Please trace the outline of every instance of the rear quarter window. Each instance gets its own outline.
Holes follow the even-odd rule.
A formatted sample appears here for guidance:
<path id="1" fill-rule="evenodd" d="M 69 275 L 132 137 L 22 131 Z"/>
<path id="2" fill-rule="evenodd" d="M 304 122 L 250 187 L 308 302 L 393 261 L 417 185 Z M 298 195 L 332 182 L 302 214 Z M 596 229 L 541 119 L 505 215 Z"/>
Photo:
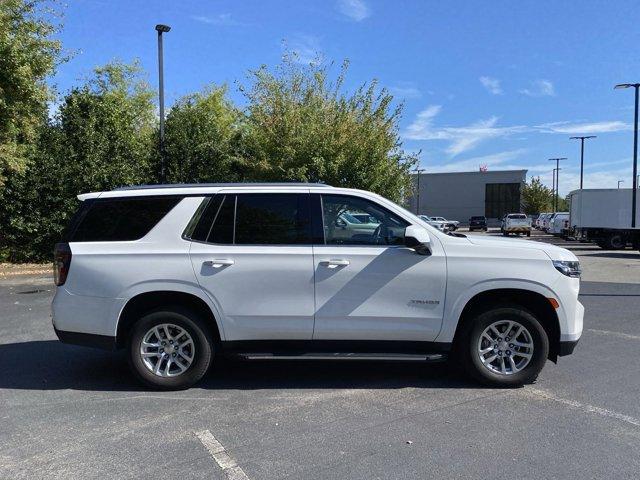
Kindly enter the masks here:
<path id="1" fill-rule="evenodd" d="M 138 240 L 147 234 L 183 197 L 164 196 L 160 197 L 139 197 L 90 200 L 90 204 L 83 206 L 81 216 L 76 221 L 76 225 L 72 232 L 69 232 L 68 241 L 75 242 L 124 241 Z"/>

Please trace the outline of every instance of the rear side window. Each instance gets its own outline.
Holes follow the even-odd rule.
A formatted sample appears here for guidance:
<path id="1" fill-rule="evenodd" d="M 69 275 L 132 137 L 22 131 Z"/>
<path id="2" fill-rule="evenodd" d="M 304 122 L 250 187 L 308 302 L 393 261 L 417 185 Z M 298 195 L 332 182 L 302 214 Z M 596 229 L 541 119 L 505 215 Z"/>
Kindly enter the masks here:
<path id="1" fill-rule="evenodd" d="M 528 217 L 524 214 L 511 214 L 507 216 L 507 217 L 511 219 L 525 219 Z"/>
<path id="2" fill-rule="evenodd" d="M 308 194 L 274 194 L 239 194 L 217 195 L 210 200 L 190 239 L 215 244 L 256 245 L 278 245 L 311 244 L 310 198 Z"/>
<path id="3" fill-rule="evenodd" d="M 311 225 L 309 213 L 309 194 L 238 194 L 237 198 L 235 232 L 235 244 L 311 244 Z"/>
<path id="4" fill-rule="evenodd" d="M 103 199 L 93 200 L 88 208 L 84 209 L 82 218 L 78 219 L 76 228 L 69 236 L 69 241 L 76 242 L 121 241 L 137 240 L 143 237 L 183 198 L 163 196 L 161 197 L 142 197 Z"/>

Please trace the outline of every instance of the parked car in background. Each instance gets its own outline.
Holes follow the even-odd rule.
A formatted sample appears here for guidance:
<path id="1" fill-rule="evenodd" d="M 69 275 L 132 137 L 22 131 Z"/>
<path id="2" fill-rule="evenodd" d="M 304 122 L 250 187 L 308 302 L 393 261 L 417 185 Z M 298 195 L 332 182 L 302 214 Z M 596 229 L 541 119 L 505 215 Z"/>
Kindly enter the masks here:
<path id="1" fill-rule="evenodd" d="M 512 233 L 517 235 L 524 234 L 529 237 L 531 234 L 531 219 L 526 214 L 520 213 L 512 213 L 504 216 L 501 225 L 501 231 L 504 236 L 507 236 Z"/>
<path id="2" fill-rule="evenodd" d="M 54 271 L 56 290 L 52 305 L 53 328 L 62 342 L 125 351 L 133 373 L 145 384 L 156 389 L 182 389 L 196 383 L 221 356 L 277 360 L 324 359 L 372 359 L 440 361 L 448 357 L 481 383 L 511 387 L 534 381 L 546 362 L 571 353 L 582 335 L 584 309 L 578 300 L 580 267 L 577 257 L 566 249 L 540 242 L 517 241 L 480 236 L 446 235 L 391 201 L 373 193 L 318 184 L 201 184 L 134 187 L 80 195 L 81 205 L 55 249 Z M 377 225 L 372 234 L 336 229 L 349 212 L 368 213 Z"/>
<path id="3" fill-rule="evenodd" d="M 543 219 L 541 230 L 545 232 L 548 232 L 550 226 L 556 214 L 557 213 L 550 213 Z"/>
<path id="4" fill-rule="evenodd" d="M 469 231 L 473 231 L 477 230 L 486 231 L 488 230 L 486 217 L 484 216 L 472 216 L 469 220 Z"/>
<path id="5" fill-rule="evenodd" d="M 454 231 L 458 229 L 459 225 L 460 222 L 455 220 L 448 220 L 443 217 L 431 217 L 436 221 L 440 221 L 445 223 L 450 231 Z"/>
<path id="6" fill-rule="evenodd" d="M 437 221 L 433 219 L 433 218 L 426 215 L 419 215 L 419 218 L 426 222 L 430 225 L 436 228 L 441 231 L 445 232 L 449 231 L 446 223 L 441 221 Z"/>
<path id="7" fill-rule="evenodd" d="M 567 233 L 569 226 L 569 212 L 557 212 L 554 216 L 553 222 L 551 222 L 549 226 L 548 233 L 549 233 L 555 236 L 563 236 Z"/>
<path id="8" fill-rule="evenodd" d="M 544 221 L 550 214 L 549 212 L 543 212 L 545 213 L 540 213 L 540 214 L 536 219 L 533 224 L 533 227 L 537 229 L 538 230 L 542 230 L 543 225 Z"/>

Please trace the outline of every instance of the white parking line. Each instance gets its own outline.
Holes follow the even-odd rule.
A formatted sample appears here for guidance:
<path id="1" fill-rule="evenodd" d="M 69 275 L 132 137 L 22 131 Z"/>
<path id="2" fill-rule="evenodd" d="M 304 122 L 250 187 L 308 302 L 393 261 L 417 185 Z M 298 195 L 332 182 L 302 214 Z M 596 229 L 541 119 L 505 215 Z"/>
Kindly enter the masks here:
<path id="1" fill-rule="evenodd" d="M 636 340 L 640 340 L 640 336 L 619 332 L 603 330 L 593 329 L 587 329 L 587 331 L 598 334 L 609 335 L 627 339 Z"/>
<path id="2" fill-rule="evenodd" d="M 635 426 L 640 427 L 640 419 L 630 416 L 609 410 L 604 408 L 582 403 L 577 401 L 558 397 L 546 391 L 533 388 L 526 388 L 521 391 L 526 394 L 526 393 L 562 404 L 582 411 L 588 413 L 599 415 L 605 417 L 613 418 Z"/>
<path id="3" fill-rule="evenodd" d="M 226 451 L 224 447 L 212 434 L 209 430 L 203 430 L 205 431 L 195 432 L 195 434 L 207 449 L 213 458 L 229 480 L 249 480 L 249 478 L 242 469 L 230 455 Z"/>

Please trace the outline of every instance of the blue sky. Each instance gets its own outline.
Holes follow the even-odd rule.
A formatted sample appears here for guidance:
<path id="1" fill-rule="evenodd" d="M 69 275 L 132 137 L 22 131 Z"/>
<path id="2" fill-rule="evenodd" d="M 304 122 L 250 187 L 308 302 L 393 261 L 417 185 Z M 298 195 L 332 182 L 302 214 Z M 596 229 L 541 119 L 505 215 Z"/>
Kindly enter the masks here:
<path id="1" fill-rule="evenodd" d="M 62 93 L 94 68 L 115 58 L 127 61 L 139 58 L 154 88 L 157 82 L 156 22 L 173 26 L 165 38 L 165 84 L 168 105 L 176 98 L 210 84 L 228 83 L 233 98 L 242 101 L 235 82 L 245 82 L 247 69 L 279 63 L 285 42 L 305 62 L 319 55 L 328 60 L 350 59 L 347 89 L 375 78 L 405 104 L 400 126 L 405 150 L 420 151 L 421 167 L 429 171 L 470 171 L 487 164 L 489 170 L 523 168 L 551 185 L 552 157 L 567 157 L 560 175 L 561 194 L 579 186 L 579 142 L 568 139 L 572 135 L 591 134 L 599 136 L 586 145 L 585 187 L 616 187 L 618 179 L 631 186 L 633 90 L 612 90 L 615 83 L 640 81 L 640 56 L 635 52 L 640 44 L 640 10 L 636 1 L 407 1 L 341 0 L 283 1 L 68 0 L 61 37 L 66 49 L 76 53 L 71 61 L 61 66 L 53 82 Z"/>

